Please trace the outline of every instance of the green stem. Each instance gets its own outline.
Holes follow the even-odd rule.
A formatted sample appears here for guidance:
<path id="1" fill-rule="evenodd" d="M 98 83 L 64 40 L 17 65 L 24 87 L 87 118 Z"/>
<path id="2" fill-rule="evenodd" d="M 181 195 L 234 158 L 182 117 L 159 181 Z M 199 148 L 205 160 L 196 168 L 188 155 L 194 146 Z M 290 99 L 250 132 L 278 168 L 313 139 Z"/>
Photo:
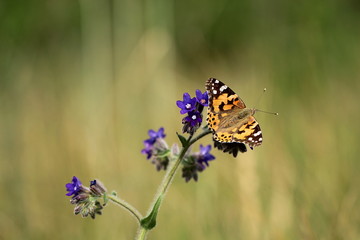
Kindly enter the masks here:
<path id="1" fill-rule="evenodd" d="M 193 135 L 190 135 L 186 142 L 188 143 L 182 148 L 180 154 L 175 162 L 167 172 L 163 180 L 161 185 L 159 186 L 159 190 L 156 195 L 155 200 L 151 207 L 150 208 L 150 215 L 147 218 L 151 215 L 154 215 L 156 217 L 164 196 L 168 189 L 186 153 L 192 144 L 194 143 L 211 132 L 209 129 L 205 129 L 204 131 L 193 139 L 192 140 Z M 140 225 L 140 226 L 137 237 L 134 239 L 139 240 L 145 240 L 147 235 L 147 232 L 151 229 L 147 228 L 146 228 L 142 225 Z M 156 222 L 154 222 L 154 227 Z M 157 220 L 155 218 L 154 221 L 155 221 Z"/>
<path id="2" fill-rule="evenodd" d="M 139 233 L 138 231 L 138 235 L 136 239 L 137 240 L 145 240 L 148 232 L 148 230 L 144 228 L 140 228 Z"/>
<path id="3" fill-rule="evenodd" d="M 140 224 L 141 219 L 143 218 L 141 214 L 132 206 L 125 201 L 115 196 L 115 195 L 110 194 L 106 196 L 108 197 L 107 198 L 113 202 L 124 208 L 130 212 L 138 221 Z"/>
<path id="4" fill-rule="evenodd" d="M 187 142 L 188 142 L 187 146 L 184 146 L 179 156 L 173 166 L 169 172 L 165 177 L 163 183 L 160 187 L 161 190 L 157 197 L 158 197 L 165 194 L 167 190 L 171 183 L 174 176 L 177 171 L 178 167 L 181 163 L 187 151 L 191 145 L 197 141 L 211 132 L 210 130 L 206 129 L 206 130 L 191 140 L 192 136 L 192 135 L 188 138 Z"/>
<path id="5" fill-rule="evenodd" d="M 191 140 L 189 144 L 190 146 L 197 141 L 203 137 L 211 133 L 211 130 L 207 128 L 205 129 L 204 130 L 204 131 L 193 139 L 194 140 Z"/>

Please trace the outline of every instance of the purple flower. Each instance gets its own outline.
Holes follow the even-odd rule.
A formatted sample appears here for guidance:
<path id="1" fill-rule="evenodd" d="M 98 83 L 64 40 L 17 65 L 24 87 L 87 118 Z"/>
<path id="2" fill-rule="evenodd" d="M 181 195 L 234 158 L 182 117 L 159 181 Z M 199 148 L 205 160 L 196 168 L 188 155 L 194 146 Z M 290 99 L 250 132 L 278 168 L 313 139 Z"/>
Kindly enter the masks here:
<path id="1" fill-rule="evenodd" d="M 186 132 L 192 134 L 199 128 L 202 122 L 202 117 L 199 111 L 192 111 L 187 114 L 189 115 L 184 118 L 183 117 L 182 123 L 184 124 L 183 129 L 184 134 Z"/>
<path id="2" fill-rule="evenodd" d="M 69 196 L 73 195 L 70 201 L 70 203 L 75 205 L 74 212 L 76 215 L 79 214 L 84 217 L 90 216 L 94 219 L 97 214 L 101 215 L 103 207 L 107 204 L 107 200 L 104 196 L 107 190 L 103 184 L 98 180 L 90 181 L 90 188 L 83 186 L 79 179 L 74 176 L 71 183 L 66 184 L 67 191 L 70 192 L 65 195 Z"/>
<path id="3" fill-rule="evenodd" d="M 157 140 L 155 139 L 161 138 L 165 138 L 166 135 L 164 133 L 164 129 L 162 126 L 157 132 L 153 130 L 149 130 L 148 132 L 149 138 L 150 136 L 149 142 L 153 143 Z"/>
<path id="4" fill-rule="evenodd" d="M 177 106 L 181 109 L 180 113 L 183 114 L 188 113 L 188 115 L 182 119 L 183 129 L 182 129 L 184 134 L 185 133 L 194 134 L 196 130 L 200 127 L 201 124 L 203 119 L 201 114 L 204 108 L 204 106 L 208 106 L 208 95 L 206 91 L 203 93 L 199 90 L 197 88 L 196 93 L 196 98 L 191 98 L 189 94 L 190 93 L 184 93 L 183 96 L 184 101 L 178 101 L 176 102 Z"/>
<path id="5" fill-rule="evenodd" d="M 182 177 L 184 177 L 186 182 L 191 181 L 189 180 L 194 179 L 196 182 L 198 179 L 198 173 L 203 171 L 209 166 L 208 162 L 215 159 L 215 158 L 211 153 L 210 155 L 211 145 L 205 146 L 200 145 L 200 151 L 192 154 L 185 159 L 183 163 L 184 167 L 182 169 Z"/>
<path id="6" fill-rule="evenodd" d="M 168 156 L 170 152 L 168 147 L 164 139 L 166 135 L 164 133 L 164 128 L 160 128 L 157 132 L 153 130 L 149 130 L 148 134 L 150 138 L 145 140 L 143 143 L 144 143 L 144 149 L 141 150 L 141 153 L 146 155 L 148 160 L 150 159 L 152 163 L 156 166 L 157 170 L 166 169 L 169 163 L 169 161 Z"/>
<path id="7" fill-rule="evenodd" d="M 180 100 L 176 102 L 177 106 L 181 109 L 180 113 L 183 114 L 187 113 L 194 110 L 196 106 L 196 98 L 191 98 L 189 94 L 190 93 L 184 93 L 183 96 L 183 101 L 180 101 Z"/>
<path id="8" fill-rule="evenodd" d="M 145 148 L 141 150 L 141 153 L 147 155 L 147 159 L 150 159 L 152 155 L 153 149 L 153 145 L 148 142 L 148 140 L 145 140 L 144 142 Z"/>
<path id="9" fill-rule="evenodd" d="M 204 169 L 209 165 L 208 161 L 214 160 L 215 158 L 211 153 L 210 155 L 211 145 L 205 146 L 204 148 L 201 144 L 200 146 L 200 150 L 197 161 L 204 167 Z"/>
<path id="10" fill-rule="evenodd" d="M 196 92 L 196 98 L 198 102 L 199 103 L 204 106 L 208 106 L 208 95 L 206 90 L 203 94 L 200 90 L 197 89 Z"/>
<path id="11" fill-rule="evenodd" d="M 149 130 L 148 133 L 148 134 L 150 138 L 143 141 L 145 147 L 146 148 L 142 149 L 141 153 L 147 155 L 147 159 L 150 159 L 152 156 L 154 152 L 155 144 L 156 146 L 158 142 L 165 142 L 160 140 L 164 138 L 165 138 L 164 128 L 162 126 L 157 132 L 153 130 Z"/>
<path id="12" fill-rule="evenodd" d="M 187 117 L 184 118 L 184 121 L 189 123 L 191 127 L 192 126 L 193 127 L 197 125 L 201 124 L 202 120 L 201 114 L 200 113 L 196 111 L 191 111 L 193 112 L 189 112 Z"/>
<path id="13" fill-rule="evenodd" d="M 72 180 L 72 183 L 68 183 L 64 186 L 67 188 L 65 189 L 69 192 L 65 195 L 69 196 L 73 195 L 75 196 L 82 190 L 81 186 L 82 188 L 82 184 L 81 182 L 78 178 L 74 176 Z"/>

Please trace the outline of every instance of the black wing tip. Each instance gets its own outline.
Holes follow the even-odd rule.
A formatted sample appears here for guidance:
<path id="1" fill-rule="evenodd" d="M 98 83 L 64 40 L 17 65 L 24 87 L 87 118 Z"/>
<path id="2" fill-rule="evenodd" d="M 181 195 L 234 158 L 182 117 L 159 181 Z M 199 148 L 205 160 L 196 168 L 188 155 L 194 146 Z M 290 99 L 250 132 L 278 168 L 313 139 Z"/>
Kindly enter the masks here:
<path id="1" fill-rule="evenodd" d="M 210 90 L 212 85 L 217 84 L 224 85 L 219 79 L 212 77 L 210 77 L 206 82 L 206 89 L 209 90 Z M 216 81 L 218 82 L 215 82 Z"/>
<path id="2" fill-rule="evenodd" d="M 206 84 L 207 85 L 208 85 L 215 80 L 217 79 L 211 77 L 207 79 Z"/>
<path id="3" fill-rule="evenodd" d="M 209 77 L 207 81 L 205 82 L 208 84 L 210 84 L 212 82 L 216 81 L 216 80 L 220 82 L 220 80 L 216 78 L 212 77 Z"/>
<path id="4" fill-rule="evenodd" d="M 206 90 L 210 91 L 209 90 L 211 89 L 211 85 L 212 83 L 215 79 L 216 78 L 212 78 L 210 77 L 206 82 L 205 87 L 206 85 Z"/>

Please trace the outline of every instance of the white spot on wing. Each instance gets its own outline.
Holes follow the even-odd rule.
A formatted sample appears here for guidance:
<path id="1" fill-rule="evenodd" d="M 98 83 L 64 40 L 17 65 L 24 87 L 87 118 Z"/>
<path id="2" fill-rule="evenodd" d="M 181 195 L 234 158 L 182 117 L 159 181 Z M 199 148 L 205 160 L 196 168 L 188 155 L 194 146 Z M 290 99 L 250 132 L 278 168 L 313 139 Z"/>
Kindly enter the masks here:
<path id="1" fill-rule="evenodd" d="M 223 92 L 226 88 L 227 90 L 227 85 L 222 85 L 224 86 L 220 87 L 220 91 Z"/>
<path id="2" fill-rule="evenodd" d="M 260 135 L 261 133 L 261 131 L 259 131 L 254 134 L 255 137 Z"/>
<path id="3" fill-rule="evenodd" d="M 219 83 L 219 81 L 217 80 L 215 80 L 215 83 Z"/>
<path id="4" fill-rule="evenodd" d="M 217 94 L 217 90 L 213 90 L 213 94 Z"/>

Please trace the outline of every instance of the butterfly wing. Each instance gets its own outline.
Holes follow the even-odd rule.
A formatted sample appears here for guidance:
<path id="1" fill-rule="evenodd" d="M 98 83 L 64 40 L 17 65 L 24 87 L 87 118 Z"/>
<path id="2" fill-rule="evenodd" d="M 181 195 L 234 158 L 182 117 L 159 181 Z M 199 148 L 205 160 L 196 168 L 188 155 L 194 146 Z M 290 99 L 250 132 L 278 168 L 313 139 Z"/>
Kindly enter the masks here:
<path id="1" fill-rule="evenodd" d="M 217 137 L 228 142 L 240 142 L 245 143 L 251 147 L 257 146 L 261 145 L 262 141 L 262 133 L 259 124 L 253 116 L 248 116 L 245 120 L 233 125 L 232 127 L 226 128 L 219 128 L 214 135 L 214 140 Z"/>
<path id="2" fill-rule="evenodd" d="M 235 92 L 222 82 L 220 80 L 213 78 L 209 78 L 206 83 L 206 89 L 208 92 L 210 105 L 212 109 L 212 111 L 217 112 L 230 110 L 235 108 L 236 107 L 237 107 L 241 109 L 247 108 L 245 104 L 239 97 Z"/>
<path id="3" fill-rule="evenodd" d="M 260 145 L 262 142 L 262 135 L 259 124 L 254 117 L 250 115 L 243 119 L 239 119 L 238 117 L 241 111 L 246 108 L 245 104 L 233 90 L 220 81 L 214 78 L 210 78 L 206 83 L 206 90 L 208 91 L 209 99 L 209 103 L 207 120 L 208 126 L 213 132 L 214 141 L 227 143 L 240 142 L 248 144 L 251 147 Z"/>
<path id="4" fill-rule="evenodd" d="M 236 114 L 246 107 L 245 104 L 234 91 L 229 88 L 229 87 L 219 80 L 214 78 L 209 78 L 206 83 L 206 89 L 208 93 L 209 99 L 209 103 L 207 120 L 208 126 L 215 133 L 220 127 L 229 126 L 236 124 L 232 119 L 232 117 L 238 115 Z"/>

